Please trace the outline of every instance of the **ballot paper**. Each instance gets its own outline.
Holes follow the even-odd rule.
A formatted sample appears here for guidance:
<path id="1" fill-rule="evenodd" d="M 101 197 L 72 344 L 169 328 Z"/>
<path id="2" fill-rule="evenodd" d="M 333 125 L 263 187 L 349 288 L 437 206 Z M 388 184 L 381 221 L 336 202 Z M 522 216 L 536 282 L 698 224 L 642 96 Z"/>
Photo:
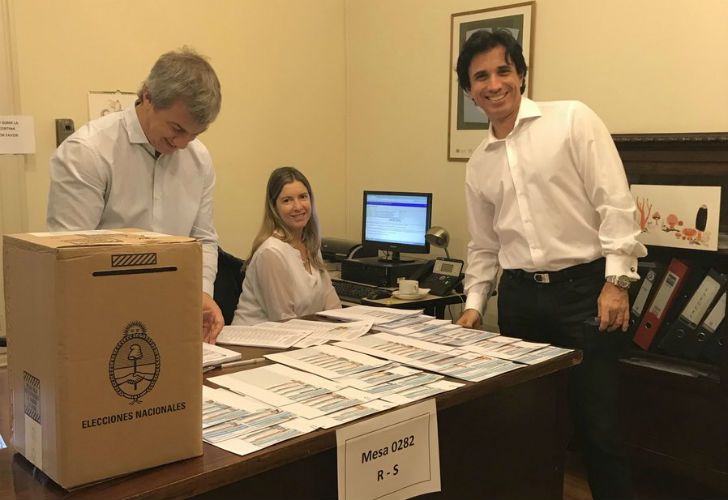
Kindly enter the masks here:
<path id="1" fill-rule="evenodd" d="M 308 420 L 301 418 L 295 419 L 271 426 L 262 428 L 250 428 L 246 431 L 237 435 L 233 438 L 221 441 L 215 443 L 215 446 L 230 452 L 240 455 L 245 455 L 284 441 L 316 430 L 319 426 Z"/>
<path id="2" fill-rule="evenodd" d="M 336 343 L 335 346 L 353 350 L 374 356 L 394 361 L 425 370 L 438 371 L 442 363 L 448 363 L 448 359 L 452 357 L 447 353 L 454 349 L 451 347 L 385 333 L 378 333 L 360 338 L 353 341 Z"/>
<path id="3" fill-rule="evenodd" d="M 560 356 L 567 353 L 573 352 L 573 349 L 562 348 L 553 346 L 549 346 L 522 355 L 518 357 L 512 358 L 513 362 L 528 364 L 528 365 L 535 364 Z"/>
<path id="4" fill-rule="evenodd" d="M 478 345 L 468 345 L 463 347 L 463 349 L 495 357 L 502 359 L 513 360 L 520 357 L 537 350 L 542 349 L 550 345 L 547 343 L 538 343 L 519 340 L 513 342 L 496 342 L 486 345 L 482 344 Z M 496 337 L 490 340 L 496 340 Z"/>
<path id="5" fill-rule="evenodd" d="M 371 321 L 375 325 L 388 322 L 405 317 L 421 315 L 422 310 L 407 310 L 361 305 L 356 306 L 322 311 L 316 314 L 326 317 L 334 318 L 347 321 Z"/>
<path id="6" fill-rule="evenodd" d="M 409 375 L 388 380 L 384 382 L 374 385 L 359 385 L 363 382 L 367 382 L 369 380 L 361 379 L 342 379 L 342 382 L 346 382 L 353 386 L 378 397 L 396 393 L 414 387 L 428 384 L 442 379 L 443 375 L 411 369 L 404 367 L 399 367 L 391 369 L 385 371 L 388 373 L 395 373 L 401 369 L 406 369 L 415 372 Z M 378 377 L 371 380 L 377 380 L 381 377 Z M 362 376 L 362 374 L 357 374 L 357 376 Z"/>
<path id="7" fill-rule="evenodd" d="M 275 364 L 254 369 L 211 378 L 209 380 L 214 383 L 280 408 L 305 418 L 315 418 L 351 406 L 375 399 L 375 397 L 367 393 L 324 378 L 279 364 Z"/>
<path id="8" fill-rule="evenodd" d="M 203 364 L 202 362 L 203 367 L 220 365 L 224 363 L 235 361 L 241 359 L 241 353 L 216 345 L 213 345 L 202 341 Z"/>
<path id="9" fill-rule="evenodd" d="M 392 364 L 388 361 L 338 347 L 326 345 L 266 355 L 265 357 L 276 362 L 330 379 L 335 379 Z"/>
<path id="10" fill-rule="evenodd" d="M 480 354 L 463 351 L 457 351 L 452 354 L 458 354 L 453 358 L 456 362 L 442 368 L 440 372 L 449 376 L 473 382 L 478 382 L 514 370 L 524 367 L 524 365 L 501 359 Z"/>
<path id="11" fill-rule="evenodd" d="M 397 406 L 397 404 L 382 400 L 374 400 L 369 402 L 358 405 L 330 414 L 312 420 L 311 423 L 319 427 L 326 429 L 389 409 Z"/>
<path id="12" fill-rule="evenodd" d="M 297 342 L 311 334 L 311 330 L 290 329 L 281 327 L 270 327 L 258 325 L 250 326 L 232 325 L 224 326 L 217 339 L 217 343 L 222 344 L 275 348 L 288 348 L 292 346 Z"/>
<path id="13" fill-rule="evenodd" d="M 465 384 L 449 381 L 441 380 L 428 384 L 406 388 L 392 394 L 382 396 L 381 399 L 390 402 L 401 405 L 433 396 L 440 393 L 456 389 L 463 386 Z"/>
<path id="14" fill-rule="evenodd" d="M 297 418 L 294 414 L 271 406 L 251 398 L 238 395 L 224 389 L 212 389 L 203 385 L 203 440 L 211 444 L 234 438 L 241 434 L 245 434 L 251 429 L 263 428 L 281 424 Z"/>
<path id="15" fill-rule="evenodd" d="M 258 326 L 263 326 L 277 328 L 298 329 L 304 331 L 311 331 L 311 334 L 295 343 L 293 347 L 302 348 L 323 344 L 327 342 L 334 341 L 352 340 L 362 336 L 371 330 L 373 323 L 370 321 L 338 322 L 316 321 L 297 319 L 293 319 L 285 322 L 267 322 Z"/>

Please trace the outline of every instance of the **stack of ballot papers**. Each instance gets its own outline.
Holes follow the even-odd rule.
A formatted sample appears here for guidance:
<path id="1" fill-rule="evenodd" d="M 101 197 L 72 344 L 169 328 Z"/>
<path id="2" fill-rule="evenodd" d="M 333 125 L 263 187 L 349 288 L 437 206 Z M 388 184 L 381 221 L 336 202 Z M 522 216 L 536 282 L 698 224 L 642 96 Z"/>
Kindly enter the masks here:
<path id="1" fill-rule="evenodd" d="M 320 428 L 329 428 L 379 412 L 461 387 L 464 383 L 446 380 L 445 376 L 472 382 L 480 381 L 556 357 L 572 351 L 541 343 L 529 342 L 491 332 L 463 328 L 446 320 L 438 320 L 417 310 L 402 310 L 365 306 L 357 306 L 319 313 L 336 321 L 320 321 L 294 320 L 243 327 L 225 327 L 217 342 L 243 345 L 294 349 L 264 356 L 274 364 L 209 378 L 219 389 L 203 388 L 203 439 L 209 443 L 235 453 L 243 455 Z M 205 348 L 206 359 L 225 354 Z"/>
<path id="2" fill-rule="evenodd" d="M 234 345 L 275 348 L 305 347 L 323 344 L 330 341 L 352 340 L 369 332 L 373 325 L 373 321 L 337 322 L 313 321 L 295 319 L 284 322 L 267 322 L 249 326 L 230 325 L 224 327 L 217 339 L 217 343 Z"/>
<path id="3" fill-rule="evenodd" d="M 335 343 L 335 346 L 341 347 L 365 353 L 373 356 L 380 357 L 418 368 L 473 382 L 481 381 L 509 371 L 521 368 L 523 365 L 500 359 L 457 349 L 452 347 L 384 333 L 379 333 L 348 342 Z"/>
<path id="4" fill-rule="evenodd" d="M 295 329 L 312 332 L 310 334 L 298 341 L 292 346 L 295 348 L 301 348 L 323 344 L 327 342 L 334 341 L 352 340 L 362 336 L 369 332 L 373 325 L 373 321 L 334 322 L 305 320 L 299 319 L 294 319 L 283 322 L 269 322 L 263 323 L 259 326 L 274 328 Z"/>
<path id="5" fill-rule="evenodd" d="M 383 323 L 387 323 L 401 318 L 420 315 L 423 310 L 406 310 L 372 306 L 358 305 L 350 307 L 334 309 L 319 312 L 318 315 L 331 318 L 347 321 L 370 321 L 376 325 Z"/>
<path id="6" fill-rule="evenodd" d="M 204 342 L 202 344 L 203 362 L 202 366 L 204 367 L 222 365 L 223 363 L 227 363 L 241 359 L 241 353 L 215 345 Z"/>
<path id="7" fill-rule="evenodd" d="M 217 343 L 222 344 L 275 348 L 289 348 L 313 332 L 310 330 L 290 329 L 283 327 L 279 327 L 263 326 L 262 324 L 252 326 L 232 325 L 224 326 L 217 339 Z"/>
<path id="8" fill-rule="evenodd" d="M 277 364 L 212 378 L 208 380 L 223 387 L 215 389 L 203 385 L 203 441 L 238 454 L 243 455 L 320 428 L 328 428 L 460 387 L 464 384 L 442 380 L 442 376 L 422 372 L 379 360 L 373 367 L 333 380 Z M 351 386 L 359 384 L 360 390 Z"/>

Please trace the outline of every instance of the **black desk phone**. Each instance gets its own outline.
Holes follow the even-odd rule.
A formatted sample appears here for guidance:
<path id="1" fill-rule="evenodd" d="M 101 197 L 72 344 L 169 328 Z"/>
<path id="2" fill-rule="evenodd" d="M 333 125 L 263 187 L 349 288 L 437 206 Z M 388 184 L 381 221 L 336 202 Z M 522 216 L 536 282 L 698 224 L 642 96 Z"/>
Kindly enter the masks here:
<path id="1" fill-rule="evenodd" d="M 432 295 L 443 296 L 448 295 L 452 289 L 460 283 L 465 275 L 462 272 L 464 265 L 463 260 L 440 258 L 440 257 L 431 262 L 410 279 L 418 279 L 420 288 L 429 288 Z"/>

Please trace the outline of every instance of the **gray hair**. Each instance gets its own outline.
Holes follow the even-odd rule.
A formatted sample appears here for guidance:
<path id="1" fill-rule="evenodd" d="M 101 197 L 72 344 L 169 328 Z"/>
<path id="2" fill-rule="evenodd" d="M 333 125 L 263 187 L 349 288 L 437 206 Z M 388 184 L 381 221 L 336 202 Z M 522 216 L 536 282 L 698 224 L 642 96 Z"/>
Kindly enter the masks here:
<path id="1" fill-rule="evenodd" d="M 138 92 L 138 96 L 141 100 L 146 90 L 149 94 L 151 102 L 156 108 L 166 109 L 172 106 L 177 100 L 181 100 L 187 107 L 191 117 L 200 125 L 206 126 L 213 122 L 219 113 L 221 105 L 221 89 L 219 81 L 212 67 L 204 57 L 186 46 L 177 51 L 170 51 L 159 57 Z"/>

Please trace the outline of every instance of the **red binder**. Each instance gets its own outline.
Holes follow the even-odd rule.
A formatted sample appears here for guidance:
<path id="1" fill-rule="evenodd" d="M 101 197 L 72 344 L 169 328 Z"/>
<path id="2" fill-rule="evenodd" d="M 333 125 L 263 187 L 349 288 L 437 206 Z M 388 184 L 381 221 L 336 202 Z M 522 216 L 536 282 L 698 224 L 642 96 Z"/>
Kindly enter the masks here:
<path id="1" fill-rule="evenodd" d="M 688 270 L 688 266 L 679 260 L 673 258 L 670 263 L 657 291 L 653 297 L 649 307 L 644 315 L 640 324 L 635 333 L 634 342 L 644 350 L 648 350 L 660 327 L 665 316 L 673 301 L 678 295 L 684 283 Z"/>

